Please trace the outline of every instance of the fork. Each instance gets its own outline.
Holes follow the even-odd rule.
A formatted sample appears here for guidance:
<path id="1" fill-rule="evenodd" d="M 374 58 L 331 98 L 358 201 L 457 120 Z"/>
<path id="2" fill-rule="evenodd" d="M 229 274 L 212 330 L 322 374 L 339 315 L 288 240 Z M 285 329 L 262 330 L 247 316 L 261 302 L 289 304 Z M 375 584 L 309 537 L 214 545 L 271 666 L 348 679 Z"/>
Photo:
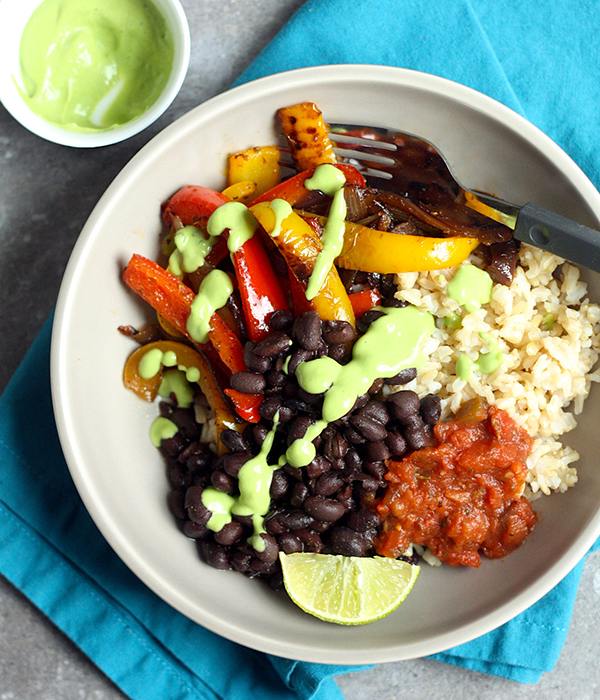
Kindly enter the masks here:
<path id="1" fill-rule="evenodd" d="M 600 272 L 600 232 L 571 220 L 531 202 L 521 207 L 485 193 L 465 188 L 454 175 L 451 164 L 435 146 L 423 138 L 392 129 L 329 123 L 330 137 L 334 144 L 336 156 L 342 162 L 350 163 L 363 173 L 369 184 L 395 190 L 404 193 L 429 187 L 442 188 L 449 194 L 470 207 L 511 228 L 515 239 L 544 250 L 589 269 Z M 415 162 L 415 158 L 426 163 L 425 167 Z"/>

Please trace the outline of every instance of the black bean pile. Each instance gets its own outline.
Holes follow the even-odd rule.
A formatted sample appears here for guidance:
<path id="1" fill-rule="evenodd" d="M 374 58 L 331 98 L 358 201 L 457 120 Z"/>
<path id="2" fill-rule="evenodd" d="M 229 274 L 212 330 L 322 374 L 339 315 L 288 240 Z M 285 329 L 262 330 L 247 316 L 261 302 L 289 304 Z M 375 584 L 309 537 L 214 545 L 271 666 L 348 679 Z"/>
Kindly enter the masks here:
<path id="1" fill-rule="evenodd" d="M 433 444 L 432 426 L 440 417 L 440 400 L 432 394 L 420 400 L 415 392 L 397 388 L 416 377 L 416 369 L 405 370 L 392 379 L 376 380 L 367 394 L 359 397 L 350 413 L 329 425 L 314 442 L 317 452 L 315 459 L 303 469 L 285 465 L 274 472 L 270 490 L 272 507 L 265 518 L 264 551 L 257 551 L 247 542 L 254 532 L 250 517 L 236 517 L 217 534 L 205 527 L 211 514 L 202 503 L 202 490 L 209 486 L 234 496 L 238 494 L 237 475 L 243 464 L 256 454 L 278 415 L 278 427 L 269 462 L 274 465 L 294 440 L 303 437 L 308 427 L 321 417 L 322 395 L 307 394 L 297 383 L 294 372 L 301 362 L 327 355 L 342 363 L 350 359 L 348 347 L 383 312 L 372 309 L 358 319 L 356 332 L 348 322 L 322 321 L 312 310 L 295 318 L 288 312 L 276 312 L 269 321 L 273 332 L 261 342 L 244 344 L 247 369 L 232 376 L 231 386 L 241 392 L 264 395 L 259 423 L 249 424 L 242 433 L 226 429 L 220 437 L 228 452 L 218 458 L 200 438 L 202 426 L 195 422 L 193 409 L 182 409 L 163 401 L 160 413 L 177 424 L 180 430 L 173 438 L 162 440 L 161 451 L 166 457 L 171 490 L 169 498 L 171 508 L 186 536 L 197 540 L 202 560 L 218 569 L 234 569 L 252 577 L 266 578 L 274 589 L 283 585 L 277 554 L 307 551 L 356 556 L 373 555 L 373 542 L 381 523 L 373 507 L 385 486 L 386 459 L 400 459 L 408 452 Z M 385 384 L 397 389 L 386 398 Z"/>

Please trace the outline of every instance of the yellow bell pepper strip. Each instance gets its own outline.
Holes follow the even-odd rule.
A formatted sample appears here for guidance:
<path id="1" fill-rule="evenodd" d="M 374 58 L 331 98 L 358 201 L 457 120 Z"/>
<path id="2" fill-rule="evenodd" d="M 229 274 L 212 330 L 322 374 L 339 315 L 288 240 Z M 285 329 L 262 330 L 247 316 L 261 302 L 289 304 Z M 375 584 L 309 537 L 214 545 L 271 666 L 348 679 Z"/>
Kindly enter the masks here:
<path id="1" fill-rule="evenodd" d="M 333 144 L 329 138 L 327 128 L 321 112 L 315 104 L 310 102 L 306 102 L 277 110 L 277 114 L 289 145 L 293 161 L 298 170 L 302 171 L 326 163 L 336 163 L 336 158 Z"/>
<path id="2" fill-rule="evenodd" d="M 258 196 L 271 189 L 279 182 L 280 176 L 280 149 L 276 146 L 263 146 L 252 148 L 232 154 L 228 159 L 228 167 L 227 180 L 228 188 L 233 185 L 244 182 L 254 183 L 254 197 Z"/>
<path id="3" fill-rule="evenodd" d="M 313 269 L 318 255 L 323 246 L 318 236 L 309 225 L 297 213 L 292 212 L 279 223 L 269 201 L 251 206 L 251 211 L 265 231 L 271 236 L 295 277 L 301 282 L 304 288 Z M 332 266 L 319 292 L 310 302 L 311 306 L 323 320 L 345 320 L 355 326 L 355 316 L 347 293 L 336 268 Z"/>
<path id="4" fill-rule="evenodd" d="M 179 342 L 171 341 L 158 341 L 140 347 L 129 357 L 125 365 L 123 376 L 125 386 L 143 399 L 150 402 L 154 401 L 161 383 L 163 374 L 162 367 L 153 377 L 143 377 L 140 372 L 140 362 L 147 353 L 153 350 L 157 350 L 164 354 L 170 352 L 174 353 L 177 359 L 177 366 L 183 366 L 187 369 L 196 368 L 200 374 L 197 381 L 212 410 L 216 425 L 217 435 L 228 429 L 240 430 L 245 426 L 232 415 L 220 392 L 208 362 L 201 354 L 189 346 Z M 227 450 L 218 439 L 219 450 L 221 454 Z"/>
<path id="5" fill-rule="evenodd" d="M 465 260 L 480 243 L 476 238 L 460 237 L 438 238 L 423 236 L 405 235 L 372 229 L 358 224 L 346 222 L 346 226 L 343 249 L 336 262 L 339 267 L 367 272 L 385 274 L 433 270 L 456 266 Z"/>
<path id="6" fill-rule="evenodd" d="M 254 182 L 250 181 L 241 181 L 232 184 L 222 191 L 222 194 L 227 197 L 232 201 L 238 201 L 247 204 L 256 197 L 256 186 Z"/>
<path id="7" fill-rule="evenodd" d="M 263 202 L 271 201 L 275 199 L 283 199 L 294 207 L 303 198 L 308 195 L 310 191 L 306 188 L 304 183 L 314 175 L 315 168 L 310 168 L 280 183 L 251 202 L 250 206 Z M 366 182 L 362 174 L 353 166 L 346 164 L 334 164 L 344 175 L 346 180 L 346 184 L 359 186 L 365 188 Z"/>

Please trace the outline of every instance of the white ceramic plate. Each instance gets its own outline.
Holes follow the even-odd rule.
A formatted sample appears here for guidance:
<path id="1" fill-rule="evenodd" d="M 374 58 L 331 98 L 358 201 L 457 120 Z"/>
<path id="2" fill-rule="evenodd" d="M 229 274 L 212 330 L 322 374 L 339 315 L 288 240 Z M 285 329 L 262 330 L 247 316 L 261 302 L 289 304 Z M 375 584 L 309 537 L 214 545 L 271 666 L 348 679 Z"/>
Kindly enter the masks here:
<path id="1" fill-rule="evenodd" d="M 194 109 L 154 138 L 122 171 L 96 206 L 76 245 L 61 288 L 52 342 L 52 384 L 58 427 L 66 458 L 79 492 L 99 528 L 121 558 L 155 592 L 183 614 L 219 634 L 253 648 L 296 659 L 332 663 L 370 663 L 406 659 L 438 652 L 476 637 L 511 619 L 545 594 L 569 572 L 600 533 L 600 473 L 595 464 L 600 445 L 597 423 L 599 394 L 593 392 L 577 430 L 568 436 L 568 443 L 581 450 L 578 485 L 567 493 L 538 500 L 539 524 L 526 544 L 503 561 L 484 562 L 478 570 L 424 566 L 418 582 L 407 601 L 390 617 L 363 627 L 345 627 L 324 623 L 300 611 L 284 596 L 237 573 L 211 570 L 198 559 L 195 544 L 179 532 L 166 506 L 167 483 L 163 461 L 147 437 L 156 409 L 122 387 L 122 368 L 134 345 L 116 330 L 120 324 L 140 324 L 148 311 L 120 280 L 121 271 L 134 251 L 152 258 L 157 254 L 160 204 L 181 186 L 194 183 L 221 189 L 226 156 L 234 150 L 274 142 L 274 114 L 279 107 L 309 100 L 318 103 L 327 120 L 394 127 L 421 135 L 442 148 L 465 183 L 521 204 L 531 200 L 593 227 L 600 221 L 600 195 L 569 157 L 530 123 L 497 102 L 464 87 L 436 77 L 395 68 L 352 65 L 312 68 L 269 77 L 227 92 Z M 591 274 L 592 295 L 600 300 L 597 277 Z"/>

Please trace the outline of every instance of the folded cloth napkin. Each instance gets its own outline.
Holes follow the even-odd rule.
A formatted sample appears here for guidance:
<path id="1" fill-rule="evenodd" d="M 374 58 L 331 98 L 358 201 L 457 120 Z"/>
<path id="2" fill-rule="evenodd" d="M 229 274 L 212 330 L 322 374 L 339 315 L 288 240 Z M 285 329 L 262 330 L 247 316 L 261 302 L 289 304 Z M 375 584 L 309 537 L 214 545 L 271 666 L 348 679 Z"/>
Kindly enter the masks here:
<path id="1" fill-rule="evenodd" d="M 359 667 L 330 666 L 292 661 L 251 651 L 211 633 L 173 610 L 144 586 L 115 555 L 96 528 L 80 500 L 67 471 L 56 433 L 50 396 L 49 353 L 51 323 L 49 319 L 0 400 L 0 572 L 52 619 L 125 693 L 135 700 L 192 700 L 220 698 L 311 698 L 329 700 L 342 697 L 332 677 Z M 327 63 L 372 63 L 412 68 L 447 77 L 487 93 L 528 117 L 567 150 L 596 184 L 600 184 L 600 157 L 592 146 L 600 125 L 598 109 L 600 21 L 590 2 L 572 0 L 567 10 L 558 0 L 539 0 L 534 9 L 519 0 L 437 0 L 309 0 L 241 77 L 239 82 L 288 69 Z M 581 563 L 551 593 L 513 621 L 479 639 L 435 656 L 439 660 L 525 682 L 537 682 L 542 672 L 551 670 L 563 645 L 582 568 Z"/>

